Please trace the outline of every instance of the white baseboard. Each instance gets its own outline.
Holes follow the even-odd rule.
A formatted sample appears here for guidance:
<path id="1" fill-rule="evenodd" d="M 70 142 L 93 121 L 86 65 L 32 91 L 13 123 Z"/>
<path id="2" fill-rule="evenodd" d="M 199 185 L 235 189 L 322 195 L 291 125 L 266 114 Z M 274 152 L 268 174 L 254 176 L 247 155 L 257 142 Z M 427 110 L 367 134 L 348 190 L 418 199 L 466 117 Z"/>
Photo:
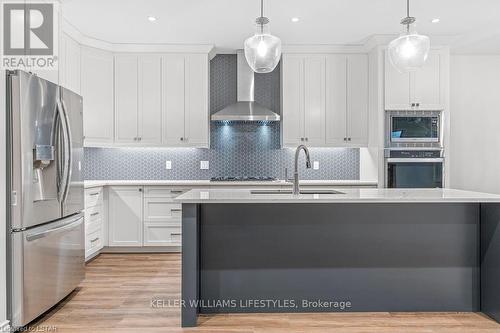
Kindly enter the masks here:
<path id="1" fill-rule="evenodd" d="M 182 247 L 178 246 L 167 246 L 161 247 L 162 246 L 158 247 L 104 247 L 101 251 L 101 253 L 177 253 L 181 252 Z"/>
<path id="2" fill-rule="evenodd" d="M 5 321 L 0 323 L 0 332 L 10 332 L 10 330 L 9 321 L 7 320 Z"/>

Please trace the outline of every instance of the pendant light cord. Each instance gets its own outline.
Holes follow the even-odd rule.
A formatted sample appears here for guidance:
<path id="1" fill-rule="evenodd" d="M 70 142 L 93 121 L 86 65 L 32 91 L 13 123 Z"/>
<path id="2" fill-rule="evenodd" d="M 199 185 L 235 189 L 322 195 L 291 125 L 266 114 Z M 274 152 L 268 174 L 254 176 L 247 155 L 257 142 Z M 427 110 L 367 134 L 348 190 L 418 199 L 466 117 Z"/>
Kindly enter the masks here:
<path id="1" fill-rule="evenodd" d="M 410 4 L 410 0 L 407 0 L 407 14 L 406 16 L 407 18 L 410 17 L 410 8 L 409 10 Z M 410 28 L 410 24 L 407 24 L 407 32 L 409 33 Z"/>
<path id="2" fill-rule="evenodd" d="M 263 17 L 263 10 L 264 0 L 261 0 L 261 8 L 260 17 Z M 263 23 L 261 23 L 260 26 L 261 34 L 263 34 Z"/>

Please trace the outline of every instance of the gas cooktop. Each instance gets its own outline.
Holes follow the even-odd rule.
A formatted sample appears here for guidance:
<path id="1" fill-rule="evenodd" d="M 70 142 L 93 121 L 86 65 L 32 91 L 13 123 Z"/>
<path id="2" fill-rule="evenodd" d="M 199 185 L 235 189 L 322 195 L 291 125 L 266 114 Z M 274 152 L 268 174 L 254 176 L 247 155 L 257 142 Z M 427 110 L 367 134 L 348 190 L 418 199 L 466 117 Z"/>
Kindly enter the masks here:
<path id="1" fill-rule="evenodd" d="M 220 177 L 213 177 L 209 180 L 212 181 L 260 181 L 276 181 L 277 179 L 273 177 L 259 176 L 222 176 Z"/>

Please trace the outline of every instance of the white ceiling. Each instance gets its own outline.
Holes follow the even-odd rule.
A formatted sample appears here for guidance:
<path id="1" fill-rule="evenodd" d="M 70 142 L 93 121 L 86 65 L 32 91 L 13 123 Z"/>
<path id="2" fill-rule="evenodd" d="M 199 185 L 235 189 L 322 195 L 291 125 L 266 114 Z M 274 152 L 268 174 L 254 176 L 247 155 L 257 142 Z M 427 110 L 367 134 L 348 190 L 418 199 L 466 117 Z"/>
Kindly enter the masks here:
<path id="1" fill-rule="evenodd" d="M 85 35 L 112 43 L 140 43 L 213 44 L 220 49 L 241 49 L 244 39 L 253 33 L 254 26 L 253 21 L 259 14 L 260 0 L 61 0 L 63 4 L 63 14 L 67 21 Z M 396 34 L 402 29 L 398 22 L 405 14 L 406 0 L 265 0 L 265 15 L 271 19 L 271 32 L 282 39 L 283 44 L 359 44 L 374 34 Z M 418 31 L 431 36 L 450 37 L 454 52 L 500 52 L 500 0 L 411 0 L 411 15 L 417 17 Z M 157 22 L 149 22 L 146 17 L 150 15 L 157 17 Z M 430 20 L 437 17 L 441 19 L 440 23 L 432 24 Z M 300 21 L 296 23 L 291 22 L 291 17 L 299 17 Z"/>

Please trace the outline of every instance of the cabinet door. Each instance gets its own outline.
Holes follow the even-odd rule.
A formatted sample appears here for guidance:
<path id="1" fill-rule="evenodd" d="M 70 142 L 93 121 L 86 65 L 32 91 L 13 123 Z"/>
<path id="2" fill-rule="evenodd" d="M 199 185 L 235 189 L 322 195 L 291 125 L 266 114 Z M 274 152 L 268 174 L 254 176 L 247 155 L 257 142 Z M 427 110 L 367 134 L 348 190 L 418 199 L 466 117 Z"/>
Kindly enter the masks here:
<path id="1" fill-rule="evenodd" d="M 59 67 L 60 75 L 60 79 L 61 85 L 71 90 L 76 93 L 81 94 L 81 52 L 80 45 L 70 37 L 65 34 L 62 34 L 61 44 L 60 49 L 61 52 L 60 57 L 60 69 Z"/>
<path id="2" fill-rule="evenodd" d="M 347 121 L 347 57 L 344 55 L 331 55 L 327 57 L 326 70 L 326 144 L 333 146 L 344 146 L 347 141 L 347 135 L 346 131 Z"/>
<path id="3" fill-rule="evenodd" d="M 418 109 L 423 110 L 444 110 L 444 104 L 442 88 L 443 86 L 441 71 L 442 55 L 437 51 L 431 51 L 427 60 L 423 68 L 411 74 L 412 78 L 411 82 L 412 84 L 412 103 L 419 103 Z"/>
<path id="4" fill-rule="evenodd" d="M 282 62 L 282 103 L 283 145 L 295 147 L 302 143 L 304 136 L 303 123 L 304 119 L 303 114 L 303 100 L 304 96 L 303 91 L 304 65 L 303 57 L 299 55 L 284 55 Z"/>
<path id="5" fill-rule="evenodd" d="M 367 145 L 368 141 L 368 59 L 366 55 L 349 55 L 347 61 L 347 135 L 349 144 L 358 146 Z"/>
<path id="6" fill-rule="evenodd" d="M 119 187 L 109 187 L 109 246 L 142 246 L 143 232 L 142 209 L 143 205 L 142 192 L 142 187 L 130 186 L 123 186 Z"/>
<path id="7" fill-rule="evenodd" d="M 162 139 L 161 92 L 161 57 L 157 56 L 141 56 L 139 59 L 139 81 L 138 83 L 139 91 L 138 136 L 141 144 L 160 144 Z"/>
<path id="8" fill-rule="evenodd" d="M 208 56 L 201 54 L 186 55 L 185 62 L 186 66 L 185 71 L 185 121 L 184 128 L 185 133 L 184 144 L 190 147 L 209 148 L 209 118 L 208 93 L 209 89 L 208 64 Z"/>
<path id="9" fill-rule="evenodd" d="M 321 146 L 325 145 L 325 60 L 325 56 L 306 56 L 304 63 L 304 133 L 306 144 L 314 146 Z"/>
<path id="10" fill-rule="evenodd" d="M 385 110 L 406 110 L 411 109 L 410 94 L 410 73 L 400 73 L 390 62 L 387 52 L 386 51 L 385 58 Z"/>
<path id="11" fill-rule="evenodd" d="M 163 81 L 162 89 L 163 107 L 163 143 L 169 146 L 183 146 L 185 134 L 184 132 L 185 116 L 185 60 L 183 55 L 169 55 L 163 57 L 162 81 Z"/>
<path id="12" fill-rule="evenodd" d="M 136 56 L 123 55 L 119 56 L 115 56 L 115 143 L 138 143 L 138 82 L 138 59 Z"/>
<path id="13" fill-rule="evenodd" d="M 81 93 L 83 97 L 83 109 L 85 146 L 95 146 L 108 144 L 113 142 L 114 134 L 113 89 L 113 58 L 110 53 L 91 48 L 82 47 L 81 69 Z"/>

